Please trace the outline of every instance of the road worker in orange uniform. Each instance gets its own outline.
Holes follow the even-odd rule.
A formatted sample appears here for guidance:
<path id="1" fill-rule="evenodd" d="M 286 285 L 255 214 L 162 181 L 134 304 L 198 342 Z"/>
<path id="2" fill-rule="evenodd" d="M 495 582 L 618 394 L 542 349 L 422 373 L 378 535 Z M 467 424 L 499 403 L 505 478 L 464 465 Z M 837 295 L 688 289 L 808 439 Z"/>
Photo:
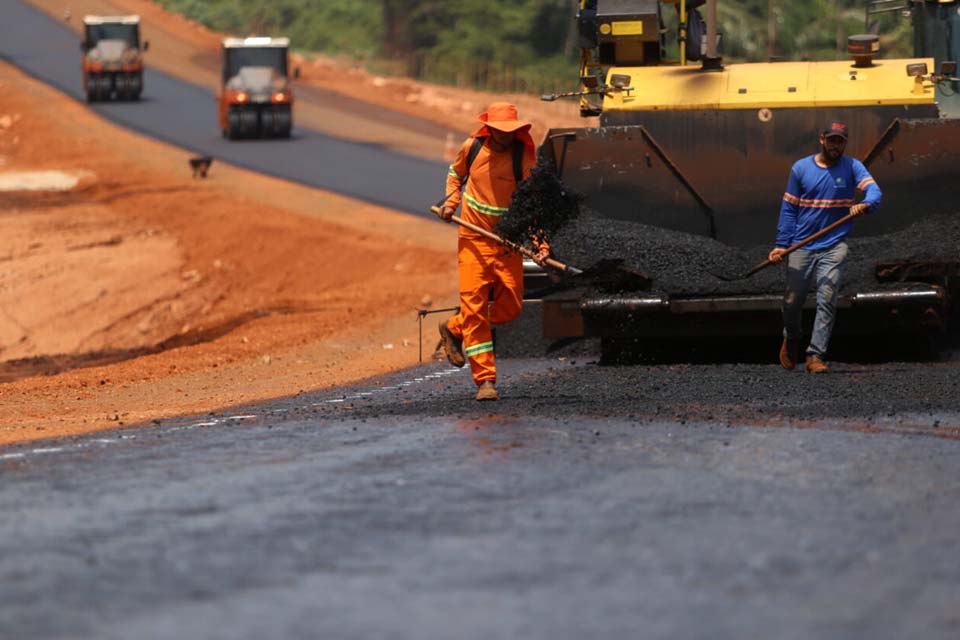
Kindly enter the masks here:
<path id="1" fill-rule="evenodd" d="M 444 350 L 449 362 L 460 368 L 469 360 L 473 379 L 478 387 L 477 401 L 498 400 L 498 393 L 495 385 L 497 377 L 491 326 L 507 323 L 520 315 L 523 295 L 523 268 L 521 255 L 461 226 L 458 247 L 460 313 L 441 322 L 439 329 Z M 520 120 L 515 105 L 503 102 L 490 104 L 487 111 L 479 116 L 482 126 L 464 142 L 449 169 L 446 185 L 447 198 L 437 214 L 448 223 L 461 203 L 461 190 L 465 180 L 461 216 L 465 221 L 494 232 L 499 217 L 507 212 L 519 178 L 527 179 L 535 162 L 535 146 L 530 133 L 531 124 Z M 538 263 L 549 256 L 549 246 L 536 244 Z"/>

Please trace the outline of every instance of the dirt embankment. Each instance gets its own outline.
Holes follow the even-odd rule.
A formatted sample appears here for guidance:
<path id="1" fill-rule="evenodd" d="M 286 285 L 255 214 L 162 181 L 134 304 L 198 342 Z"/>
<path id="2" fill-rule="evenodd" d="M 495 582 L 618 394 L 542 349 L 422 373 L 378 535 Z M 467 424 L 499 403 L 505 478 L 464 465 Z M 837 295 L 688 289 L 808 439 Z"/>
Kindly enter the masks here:
<path id="1" fill-rule="evenodd" d="M 455 233 L 443 225 L 216 164 L 207 180 L 191 180 L 186 152 L 133 135 L 100 119 L 80 104 L 2 64 L 0 69 L 0 196 L 0 444 L 91 431 L 326 387 L 417 362 L 416 306 L 447 304 L 455 298 Z"/>

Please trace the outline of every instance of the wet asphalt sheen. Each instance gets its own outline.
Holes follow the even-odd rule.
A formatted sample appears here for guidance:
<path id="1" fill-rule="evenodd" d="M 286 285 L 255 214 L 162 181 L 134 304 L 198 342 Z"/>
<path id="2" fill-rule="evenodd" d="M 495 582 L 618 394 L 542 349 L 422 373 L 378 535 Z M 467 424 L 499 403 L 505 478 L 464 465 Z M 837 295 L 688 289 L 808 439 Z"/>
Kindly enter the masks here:
<path id="1" fill-rule="evenodd" d="M 959 363 L 836 365 L 834 374 L 818 378 L 763 365 L 606 367 L 568 360 L 502 361 L 501 403 L 475 404 L 467 372 L 433 363 L 344 389 L 300 395 L 271 403 L 88 437 L 0 449 L 0 638 L 478 638 L 730 638 L 955 638 L 960 636 L 960 470 Z"/>
<path id="2" fill-rule="evenodd" d="M 292 140 L 254 140 L 230 142 L 221 138 L 217 121 L 215 96 L 212 91 L 179 80 L 150 68 L 148 55 L 143 97 L 139 102 L 94 103 L 91 108 L 104 117 L 128 128 L 203 155 L 208 155 L 240 167 L 339 193 L 370 203 L 430 217 L 429 206 L 441 196 L 447 168 L 443 163 L 422 160 L 372 145 L 334 138 L 295 125 Z M 0 0 L 0 57 L 38 79 L 79 100 L 84 100 L 80 62 L 79 38 L 69 28 L 19 0 Z"/>

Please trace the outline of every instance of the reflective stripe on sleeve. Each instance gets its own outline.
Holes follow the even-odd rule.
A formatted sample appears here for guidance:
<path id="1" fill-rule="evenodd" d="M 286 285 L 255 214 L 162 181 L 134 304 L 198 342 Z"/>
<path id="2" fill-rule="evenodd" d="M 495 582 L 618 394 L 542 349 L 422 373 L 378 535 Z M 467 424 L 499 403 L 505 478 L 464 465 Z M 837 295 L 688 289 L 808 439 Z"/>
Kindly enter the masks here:
<path id="1" fill-rule="evenodd" d="M 797 205 L 801 202 L 799 198 L 788 193 L 785 193 L 783 199 L 785 201 L 791 204 Z"/>
<path id="2" fill-rule="evenodd" d="M 799 204 L 801 207 L 810 208 L 840 208 L 849 207 L 856 203 L 855 199 L 851 198 L 850 199 L 826 200 L 800 199 Z"/>

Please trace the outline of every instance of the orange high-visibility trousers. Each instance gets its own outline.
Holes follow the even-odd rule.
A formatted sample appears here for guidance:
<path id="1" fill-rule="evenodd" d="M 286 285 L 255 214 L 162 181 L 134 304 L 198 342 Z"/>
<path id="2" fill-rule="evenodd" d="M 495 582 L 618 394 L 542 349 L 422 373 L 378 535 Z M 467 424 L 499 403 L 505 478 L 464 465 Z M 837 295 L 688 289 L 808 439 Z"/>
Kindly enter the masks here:
<path id="1" fill-rule="evenodd" d="M 491 326 L 507 323 L 521 315 L 523 291 L 523 272 L 522 257 L 517 253 L 487 240 L 479 240 L 460 237 L 458 249 L 460 312 L 448 320 L 447 326 L 454 335 L 463 340 L 464 353 L 470 363 L 473 379 L 478 386 L 487 381 L 496 382 L 496 371 Z"/>

